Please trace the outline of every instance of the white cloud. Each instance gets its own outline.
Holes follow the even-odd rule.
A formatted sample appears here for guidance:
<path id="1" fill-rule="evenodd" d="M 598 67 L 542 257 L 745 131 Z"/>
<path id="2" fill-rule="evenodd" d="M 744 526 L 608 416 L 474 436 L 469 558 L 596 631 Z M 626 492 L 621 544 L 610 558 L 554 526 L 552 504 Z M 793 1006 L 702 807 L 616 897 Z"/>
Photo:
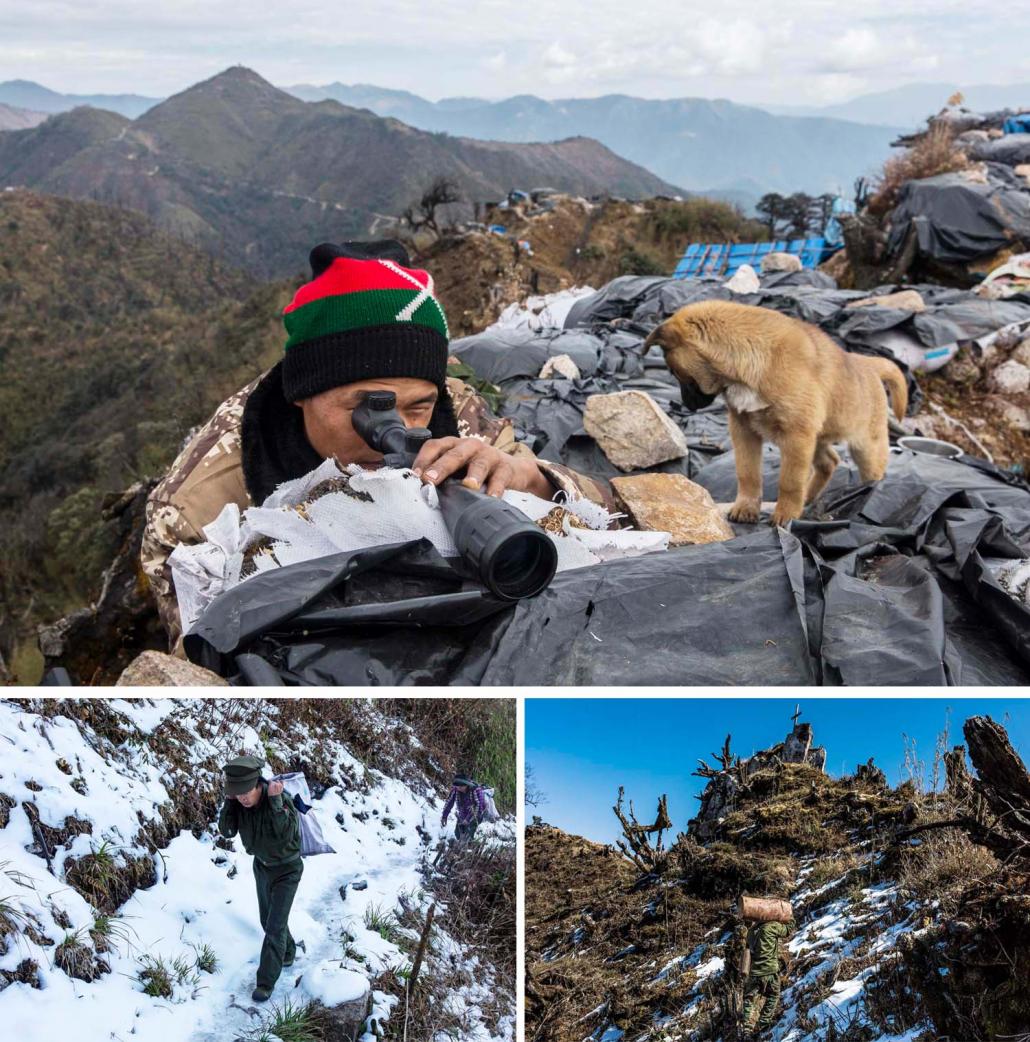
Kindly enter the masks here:
<path id="1" fill-rule="evenodd" d="M 827 63 L 842 72 L 859 70 L 869 68 L 881 63 L 888 49 L 873 30 L 867 27 L 854 27 L 849 29 L 839 38 L 831 40 L 825 51 Z"/>
<path id="2" fill-rule="evenodd" d="M 721 96 L 749 102 L 816 103 L 816 94 L 841 98 L 846 90 L 880 90 L 930 74 L 970 84 L 1027 76 L 1030 67 L 1020 34 L 1012 31 L 1011 12 L 992 0 L 863 0 L 862 5 L 840 5 L 827 0 L 792 0 L 785 12 L 767 0 L 722 0 L 716 8 L 659 0 L 627 5 L 626 0 L 524 0 L 517 9 L 505 0 L 481 0 L 470 9 L 466 0 L 352 0 L 343 7 L 328 0 L 291 0 L 288 10 L 275 0 L 147 0 L 0 0 L 0 78 L 29 77 L 61 91 L 112 91 L 167 95 L 239 61 L 276 83 L 366 82 L 407 89 L 431 98 L 453 93 L 497 97 L 520 93 L 573 96 L 618 92 L 656 97 Z"/>
<path id="3" fill-rule="evenodd" d="M 549 66 L 567 68 L 575 65 L 577 60 L 575 54 L 568 50 L 559 42 L 555 41 L 546 49 L 543 56 L 545 64 Z"/>

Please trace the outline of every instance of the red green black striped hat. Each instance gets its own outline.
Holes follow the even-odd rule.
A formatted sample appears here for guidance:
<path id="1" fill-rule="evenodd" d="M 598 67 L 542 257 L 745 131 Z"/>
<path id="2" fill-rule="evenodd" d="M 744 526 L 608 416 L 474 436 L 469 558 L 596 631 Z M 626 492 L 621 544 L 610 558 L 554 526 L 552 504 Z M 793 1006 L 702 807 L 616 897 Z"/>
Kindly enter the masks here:
<path id="1" fill-rule="evenodd" d="M 282 315 L 288 335 L 282 367 L 283 393 L 289 401 L 300 401 L 336 387 L 364 379 L 411 377 L 425 379 L 442 388 L 445 384 L 449 334 L 444 311 L 435 297 L 432 277 L 425 271 L 409 267 L 406 251 L 400 243 L 387 241 L 374 243 L 321 244 L 310 253 L 313 279 L 300 288 Z"/>

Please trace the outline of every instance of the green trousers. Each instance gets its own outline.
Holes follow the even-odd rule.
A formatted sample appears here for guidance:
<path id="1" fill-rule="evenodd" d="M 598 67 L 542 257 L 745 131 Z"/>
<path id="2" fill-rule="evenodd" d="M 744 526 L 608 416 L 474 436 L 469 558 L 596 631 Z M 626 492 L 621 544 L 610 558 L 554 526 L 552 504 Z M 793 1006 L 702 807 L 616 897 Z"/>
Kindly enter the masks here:
<path id="1" fill-rule="evenodd" d="M 300 858 L 285 865 L 273 867 L 267 867 L 254 857 L 253 864 L 258 900 L 260 921 L 264 934 L 256 980 L 257 986 L 272 990 L 281 973 L 284 961 L 292 962 L 295 956 L 296 945 L 288 927 L 288 918 L 303 871 L 303 864 Z"/>
<path id="2" fill-rule="evenodd" d="M 466 824 L 456 824 L 455 833 L 455 840 L 459 842 L 468 842 L 473 838 L 479 822 L 473 821 Z"/>
<path id="3" fill-rule="evenodd" d="M 771 1027 L 778 1011 L 781 987 L 779 974 L 764 976 L 749 976 L 744 989 L 744 1003 L 743 1016 L 745 1028 L 749 1029 L 756 1027 L 761 1030 Z M 753 1021 L 758 1014 L 757 1025 Z"/>

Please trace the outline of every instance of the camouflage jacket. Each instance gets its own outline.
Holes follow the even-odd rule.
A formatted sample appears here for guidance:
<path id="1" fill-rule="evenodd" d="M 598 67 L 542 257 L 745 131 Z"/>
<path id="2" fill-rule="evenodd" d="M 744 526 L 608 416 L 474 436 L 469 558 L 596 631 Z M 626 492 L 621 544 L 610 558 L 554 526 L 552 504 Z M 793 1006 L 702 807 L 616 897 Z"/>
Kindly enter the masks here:
<path id="1" fill-rule="evenodd" d="M 262 379 L 258 378 L 223 402 L 208 421 L 191 438 L 148 499 L 140 562 L 156 599 L 158 610 L 173 652 L 181 654 L 181 624 L 168 557 L 177 545 L 204 542 L 203 526 L 210 524 L 227 504 L 236 503 L 242 511 L 252 504 L 243 475 L 241 424 L 247 400 Z M 516 441 L 511 419 L 494 417 L 484 399 L 471 386 L 450 377 L 447 381 L 461 437 L 476 437 L 511 455 L 533 456 L 528 447 Z M 560 465 L 538 460 L 538 465 L 557 490 L 591 499 L 615 513 L 616 508 L 608 483 L 580 475 Z"/>
<path id="2" fill-rule="evenodd" d="M 758 977 L 778 975 L 782 941 L 791 933 L 790 926 L 777 922 L 763 922 L 754 925 L 749 929 L 748 946 L 752 954 L 750 977 Z"/>

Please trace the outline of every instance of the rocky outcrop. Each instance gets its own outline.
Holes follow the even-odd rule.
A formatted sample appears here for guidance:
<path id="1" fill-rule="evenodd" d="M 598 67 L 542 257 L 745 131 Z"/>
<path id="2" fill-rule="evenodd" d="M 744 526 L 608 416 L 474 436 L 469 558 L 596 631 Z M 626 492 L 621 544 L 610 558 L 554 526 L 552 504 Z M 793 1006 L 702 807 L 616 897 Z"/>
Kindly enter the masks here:
<path id="1" fill-rule="evenodd" d="M 682 431 L 650 396 L 642 391 L 633 390 L 601 395 L 594 395 L 587 399 L 583 419 L 584 429 L 598 444 L 612 464 L 624 471 L 643 469 L 665 461 L 685 457 L 689 451 Z"/>
<path id="2" fill-rule="evenodd" d="M 228 686 L 226 680 L 214 673 L 192 663 L 159 651 L 144 651 L 123 671 L 115 686 L 155 687 Z"/>
<path id="3" fill-rule="evenodd" d="M 142 649 L 154 648 L 167 649 L 167 638 L 158 619 L 155 605 L 140 564 L 140 549 L 145 520 L 146 501 L 155 482 L 140 482 L 108 501 L 103 515 L 117 526 L 118 552 L 104 575 L 100 596 L 92 606 L 80 609 L 50 625 L 39 627 L 39 644 L 47 668 L 64 667 L 77 684 L 114 684 L 127 665 Z"/>
<path id="4" fill-rule="evenodd" d="M 670 532 L 670 546 L 710 543 L 734 538 L 734 531 L 707 490 L 680 474 L 653 473 L 628 477 L 613 478 L 610 482 L 621 506 L 639 530 Z"/>

